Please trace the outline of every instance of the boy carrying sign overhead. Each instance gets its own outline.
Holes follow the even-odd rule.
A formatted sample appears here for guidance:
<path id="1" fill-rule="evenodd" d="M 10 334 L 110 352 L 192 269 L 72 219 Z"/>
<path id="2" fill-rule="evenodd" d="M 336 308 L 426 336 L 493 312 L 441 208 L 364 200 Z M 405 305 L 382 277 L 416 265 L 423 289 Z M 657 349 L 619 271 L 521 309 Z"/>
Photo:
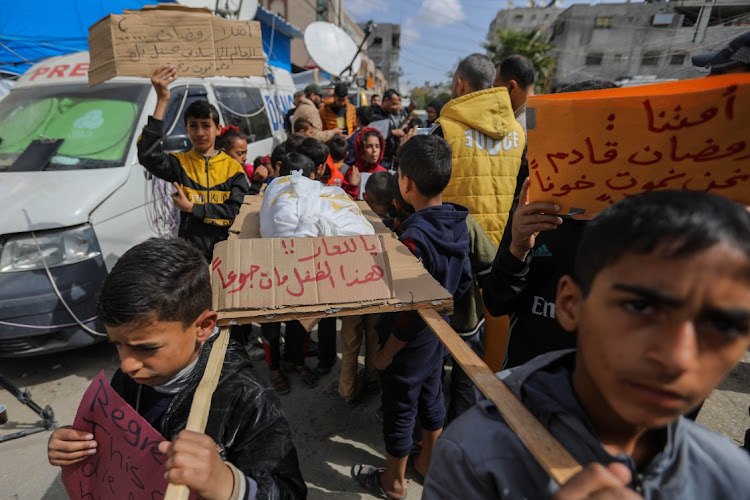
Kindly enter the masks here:
<path id="1" fill-rule="evenodd" d="M 216 148 L 216 138 L 220 135 L 219 116 L 217 110 L 205 100 L 194 101 L 185 109 L 184 116 L 185 128 L 193 146 L 189 152 L 168 154 L 162 149 L 163 119 L 170 96 L 169 84 L 177 78 L 176 68 L 167 64 L 156 69 L 151 79 L 158 100 L 153 114 L 149 119 L 137 144 L 139 162 L 153 175 L 174 184 L 177 191 L 172 197 L 176 207 L 181 211 L 179 236 L 193 243 L 211 262 L 214 244 L 228 238 L 228 231 L 235 218 L 244 199 L 250 192 L 243 165 L 230 156 Z"/>
<path id="2" fill-rule="evenodd" d="M 560 488 L 542 469 L 488 400 L 481 401 L 444 432 L 435 448 L 423 498 L 547 498 L 554 494 L 556 499 L 601 498 L 747 498 L 750 491 L 750 457 L 730 441 L 681 416 L 699 404 L 728 373 L 750 345 L 750 213 L 739 204 L 708 193 L 680 191 L 655 191 L 623 199 L 593 219 L 583 233 L 573 272 L 559 280 L 555 313 L 564 329 L 577 332 L 577 349 L 550 352 L 498 375 L 585 469 Z"/>
<path id="3" fill-rule="evenodd" d="M 205 434 L 184 430 L 197 386 L 201 380 L 214 342 L 217 313 L 211 310 L 211 287 L 208 266 L 201 253 L 188 243 L 179 239 L 151 239 L 128 250 L 119 260 L 105 280 L 98 301 L 97 312 L 118 352 L 121 364 L 111 381 L 114 390 L 168 440 L 159 444 L 159 451 L 167 455 L 166 478 L 173 483 L 186 485 L 201 498 L 222 500 L 299 499 L 307 497 L 290 429 L 277 395 L 254 371 L 240 338 L 233 334 L 228 345 L 218 385 L 212 397 Z M 48 445 L 49 464 L 60 466 L 73 465 L 96 453 L 98 444 L 89 433 L 67 427 L 58 429 L 51 435 Z"/>

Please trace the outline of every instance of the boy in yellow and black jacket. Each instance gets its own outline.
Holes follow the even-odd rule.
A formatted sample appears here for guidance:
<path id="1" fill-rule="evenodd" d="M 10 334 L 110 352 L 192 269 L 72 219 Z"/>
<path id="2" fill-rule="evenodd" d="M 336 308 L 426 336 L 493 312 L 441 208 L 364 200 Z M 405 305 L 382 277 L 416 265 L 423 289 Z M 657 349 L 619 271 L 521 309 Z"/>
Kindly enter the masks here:
<path id="1" fill-rule="evenodd" d="M 154 113 L 149 119 L 138 142 L 138 157 L 141 164 L 154 175 L 168 182 L 173 182 L 177 191 L 173 196 L 174 204 L 182 211 L 178 235 L 192 243 L 211 261 L 214 244 L 227 238 L 229 229 L 239 211 L 245 195 L 249 194 L 249 185 L 242 166 L 233 158 L 215 148 L 215 141 L 220 132 L 218 112 L 208 101 L 195 101 L 188 106 L 184 114 L 185 128 L 194 147 L 189 152 L 166 154 L 162 148 L 163 118 L 170 95 L 168 85 L 176 79 L 176 69 L 169 64 L 156 69 L 152 77 L 152 83 L 157 95 L 157 103 Z"/>

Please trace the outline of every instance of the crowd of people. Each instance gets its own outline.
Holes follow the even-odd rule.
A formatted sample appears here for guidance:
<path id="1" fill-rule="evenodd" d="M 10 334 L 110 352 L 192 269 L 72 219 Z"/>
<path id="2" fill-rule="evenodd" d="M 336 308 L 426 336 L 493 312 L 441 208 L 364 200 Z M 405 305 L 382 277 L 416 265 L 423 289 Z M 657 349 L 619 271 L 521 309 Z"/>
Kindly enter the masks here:
<path id="1" fill-rule="evenodd" d="M 286 372 L 296 374 L 308 388 L 335 367 L 337 336 L 341 347 L 338 393 L 347 406 L 357 405 L 363 394 L 380 394 L 385 465 L 352 464 L 352 477 L 377 498 L 406 498 L 405 474 L 409 469 L 424 482 L 424 498 L 649 498 L 730 498 L 750 489 L 748 454 L 682 416 L 695 410 L 750 346 L 750 212 L 737 203 L 707 193 L 667 191 L 645 193 L 617 203 L 588 223 L 561 216 L 555 202 L 529 201 L 526 160 L 526 98 L 534 94 L 534 68 L 524 56 L 511 56 L 496 67 L 485 55 L 473 54 L 461 60 L 453 76 L 451 101 L 428 103 L 426 125 L 402 107 L 400 92 L 390 89 L 358 109 L 349 102 L 347 84 L 337 84 L 328 99 L 316 84 L 295 96 L 296 109 L 287 115 L 290 137 L 268 156 L 247 162 L 247 140 L 235 127 L 220 127 L 217 110 L 206 101 L 196 101 L 185 109 L 184 121 L 194 149 L 186 153 L 166 154 L 161 145 L 164 113 L 177 70 L 169 65 L 156 70 L 151 80 L 159 100 L 138 144 L 139 160 L 153 174 L 175 184 L 174 203 L 182 212 L 178 240 L 150 240 L 129 250 L 112 269 L 99 296 L 98 312 L 122 360 L 112 386 L 168 440 L 158 447 L 166 456 L 167 480 L 188 486 L 203 499 L 305 498 L 306 488 L 279 395 L 291 392 Z M 445 320 L 480 358 L 488 332 L 484 313 L 510 316 L 511 330 L 501 378 L 585 469 L 564 485 L 557 485 L 529 453 L 490 401 L 477 396 L 472 382 L 415 311 L 342 317 L 340 332 L 333 317 L 318 323 L 317 367 L 305 364 L 312 351 L 309 334 L 298 321 L 235 327 L 204 435 L 184 430 L 189 405 L 213 343 L 217 314 L 212 309 L 208 268 L 214 244 L 224 239 L 244 197 L 295 171 L 365 201 L 455 300 L 455 312 Z M 51 436 L 47 456 L 53 465 L 71 466 L 97 452 L 93 434 L 63 427 Z M 704 60 L 725 72 L 748 69 L 749 36 L 737 50 Z M 594 79 L 562 91 L 597 90 L 615 85 Z M 252 368 L 250 356 L 269 365 L 270 387 Z M 443 386 L 447 364 L 452 365 L 446 405 Z M 387 121 L 387 135 L 369 125 Z M 364 346 L 364 369 L 360 374 L 358 358 Z M 428 135 L 416 133 L 423 124 L 431 128 Z"/>

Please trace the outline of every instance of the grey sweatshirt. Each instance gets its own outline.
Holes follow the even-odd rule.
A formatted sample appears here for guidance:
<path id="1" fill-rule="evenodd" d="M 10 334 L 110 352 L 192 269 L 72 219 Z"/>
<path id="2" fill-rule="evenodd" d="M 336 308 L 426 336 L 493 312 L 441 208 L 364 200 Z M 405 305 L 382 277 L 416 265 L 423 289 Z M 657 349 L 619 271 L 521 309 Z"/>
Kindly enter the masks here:
<path id="1" fill-rule="evenodd" d="M 750 499 L 750 456 L 731 441 L 684 418 L 671 423 L 663 430 L 665 443 L 663 450 L 642 470 L 637 470 L 630 455 L 609 455 L 598 438 L 592 424 L 579 404 L 570 381 L 575 357 L 575 350 L 564 350 L 542 355 L 525 364 L 498 374 L 526 406 L 581 464 L 621 462 L 631 469 L 634 480 L 630 486 L 647 499 Z M 433 453 L 430 469 L 424 484 L 423 499 L 547 499 L 559 487 L 544 471 L 500 416 L 491 402 L 483 399 L 446 429 L 439 439 Z"/>

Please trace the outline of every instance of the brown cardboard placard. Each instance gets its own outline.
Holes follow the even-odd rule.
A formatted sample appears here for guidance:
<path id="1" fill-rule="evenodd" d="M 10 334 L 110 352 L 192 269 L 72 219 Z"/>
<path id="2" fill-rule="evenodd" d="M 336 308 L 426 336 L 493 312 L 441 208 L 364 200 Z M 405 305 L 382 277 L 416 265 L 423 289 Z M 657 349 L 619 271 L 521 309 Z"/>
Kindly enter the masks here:
<path id="1" fill-rule="evenodd" d="M 260 24 L 255 21 L 240 21 L 224 19 L 213 15 L 206 9 L 177 8 L 159 5 L 138 11 L 127 10 L 121 15 L 113 14 L 99 21 L 89 28 L 90 65 L 88 85 L 92 86 L 116 76 L 150 77 L 155 69 L 166 63 L 176 65 L 179 76 L 205 77 L 220 76 L 247 77 L 263 75 L 263 54 Z"/>
<path id="2" fill-rule="evenodd" d="M 380 313 L 384 312 L 406 310 L 435 309 L 445 314 L 452 312 L 453 301 L 451 296 L 427 271 L 421 263 L 386 227 L 377 215 L 372 212 L 365 202 L 357 202 L 363 214 L 374 227 L 376 235 L 367 238 L 378 237 L 387 258 L 388 273 L 392 282 L 392 295 L 388 298 L 369 296 L 353 299 L 351 295 L 346 302 L 335 303 L 323 295 L 318 303 L 287 305 L 274 308 L 258 307 L 250 302 L 242 304 L 225 303 L 224 308 L 217 309 L 220 324 L 261 322 L 311 319 L 322 317 Z M 259 212 L 263 199 L 262 195 L 246 196 L 239 213 L 230 229 L 230 234 L 227 244 L 237 240 L 250 240 L 261 241 Z M 212 281 L 215 291 L 223 286 L 217 273 L 212 272 Z M 294 240 L 319 240 L 319 238 L 302 238 Z M 215 307 L 219 307 L 215 293 Z M 217 252 L 213 257 L 222 257 Z M 239 280 L 239 275 L 234 279 Z"/>
<path id="3" fill-rule="evenodd" d="M 348 237 L 240 239 L 222 242 L 216 245 L 211 267 L 214 307 L 216 311 L 250 308 L 265 309 L 279 309 L 287 306 L 342 303 L 393 298 L 393 291 L 387 255 L 384 250 L 383 236 L 374 235 Z"/>

